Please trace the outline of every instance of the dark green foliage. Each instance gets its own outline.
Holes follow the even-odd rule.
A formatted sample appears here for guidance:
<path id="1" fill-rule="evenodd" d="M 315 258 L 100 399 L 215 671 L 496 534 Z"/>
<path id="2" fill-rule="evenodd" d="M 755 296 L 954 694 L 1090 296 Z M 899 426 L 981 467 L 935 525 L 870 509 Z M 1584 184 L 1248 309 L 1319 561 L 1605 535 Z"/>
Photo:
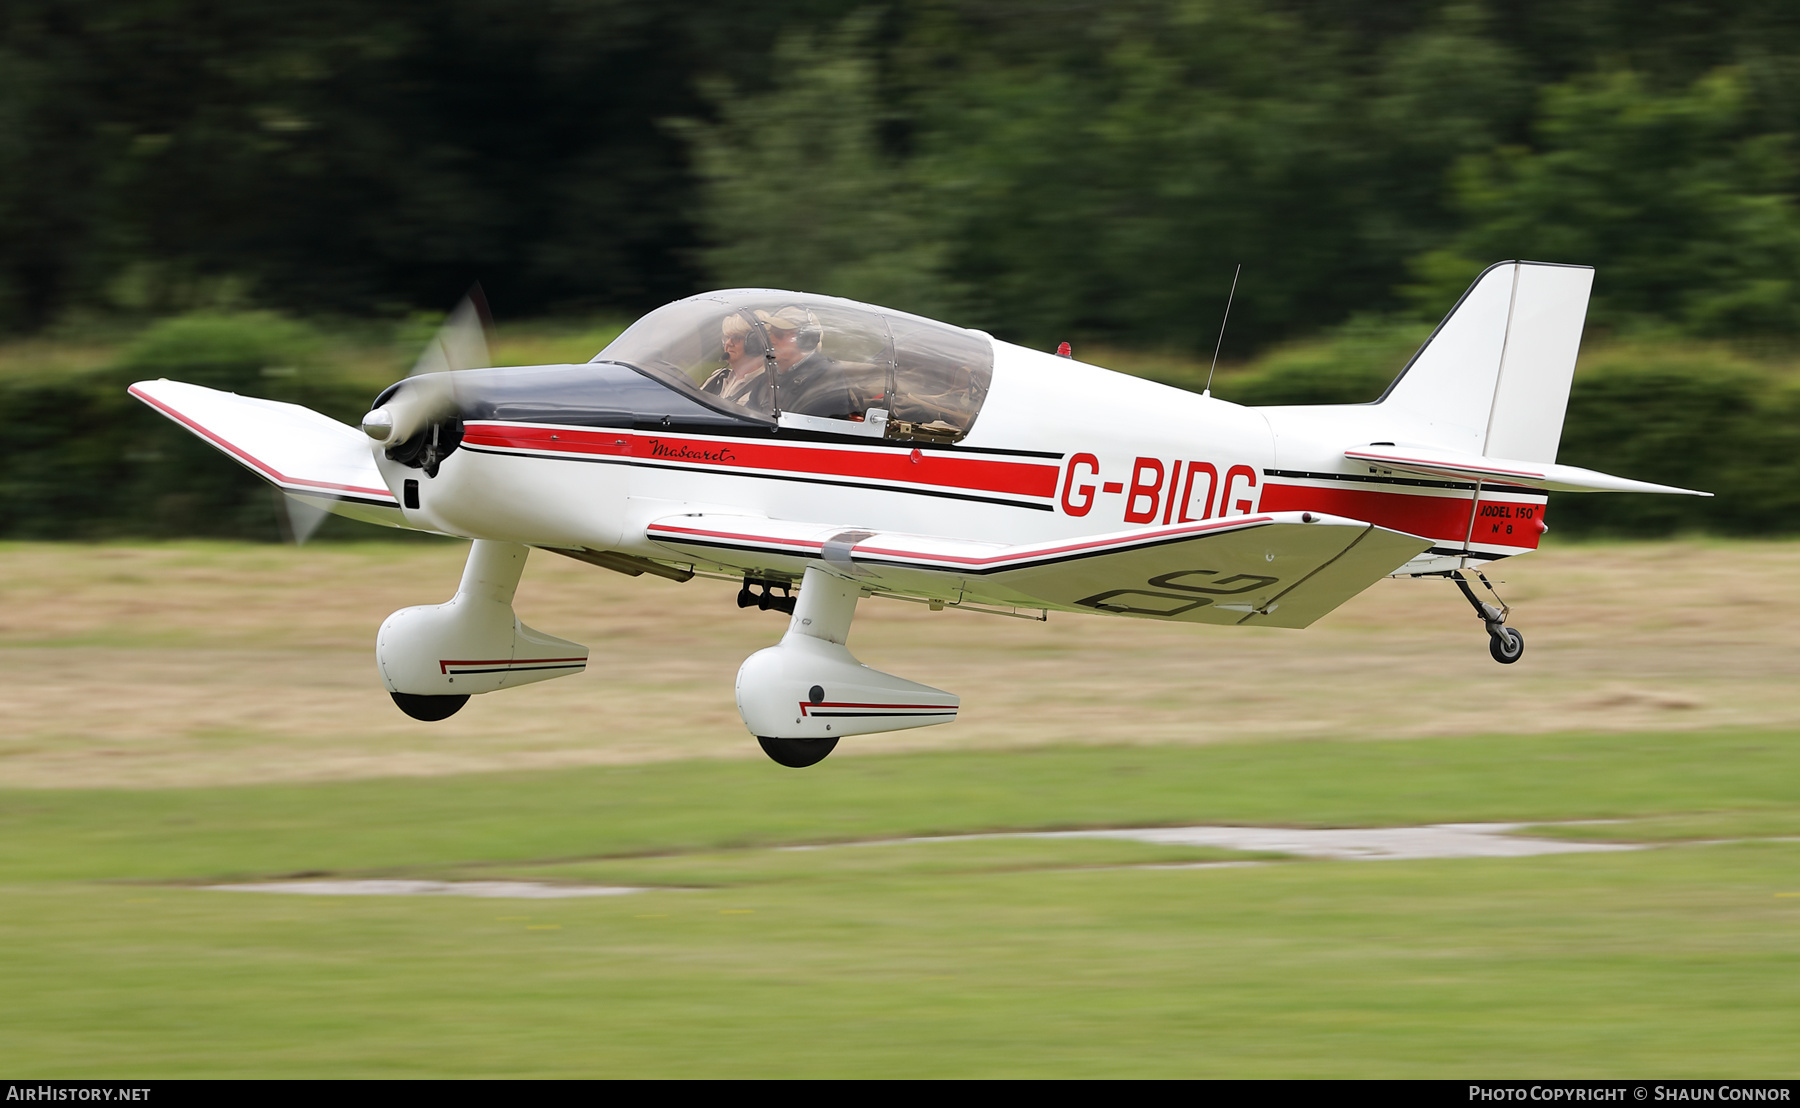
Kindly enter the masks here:
<path id="1" fill-rule="evenodd" d="M 1732 534 L 1793 533 L 1800 498 L 1800 408 L 1791 389 L 1779 389 L 1767 376 L 1702 353 L 1687 357 L 1653 358 L 1637 365 L 1615 356 L 1578 377 L 1571 395 L 1559 461 L 1649 481 L 1714 492 L 1713 500 L 1669 496 L 1583 495 L 1554 495 L 1549 517 L 1554 526 L 1574 532 L 1645 536 L 1704 530 Z"/>
<path id="2" fill-rule="evenodd" d="M 151 329 L 112 367 L 81 375 L 0 378 L 0 535 L 10 538 L 57 538 L 197 535 L 270 539 L 281 537 L 274 498 L 268 486 L 209 445 L 128 395 L 131 382 L 162 377 L 308 406 L 354 423 L 373 399 L 364 387 L 339 381 L 320 363 L 318 335 L 305 326 L 265 314 L 180 316 Z"/>
<path id="3" fill-rule="evenodd" d="M 164 310 L 203 303 L 222 280 L 247 287 L 258 301 L 292 310 L 379 311 L 412 306 L 441 310 L 478 278 L 510 314 L 570 302 L 643 308 L 685 293 L 701 278 L 691 263 L 694 194 L 683 148 L 664 120 L 704 109 L 694 79 L 704 73 L 753 74 L 777 32 L 822 7 L 835 17 L 847 3 L 763 3 L 752 16 L 735 3 L 563 2 L 521 5 L 493 0 L 401 0 L 375 5 L 333 0 L 173 0 L 152 4 L 104 0 L 11 0 L 0 8 L 0 328 L 39 328 L 75 306 L 107 305 Z"/>
<path id="4" fill-rule="evenodd" d="M 1548 518 L 1558 534 L 1648 536 L 1701 531 L 1736 535 L 1791 534 L 1800 529 L 1800 394 L 1775 367 L 1738 357 L 1718 345 L 1673 345 L 1666 342 L 1604 346 L 1581 363 L 1572 388 L 1558 461 L 1635 479 L 1716 493 L 1712 499 L 1662 495 L 1554 494 Z M 1362 319 L 1320 340 L 1273 352 L 1251 371 L 1230 377 L 1215 390 L 1222 398 L 1255 405 L 1365 403 L 1378 398 L 1426 335 L 1424 327 Z"/>
<path id="5" fill-rule="evenodd" d="M 932 316 L 955 312 L 958 300 L 945 273 L 946 251 L 919 185 L 881 145 L 882 108 L 879 102 L 875 64 L 867 43 L 877 25 L 864 12 L 831 34 L 795 33 L 777 44 L 772 69 L 779 82 L 773 91 L 747 97 L 728 84 L 713 80 L 706 84 L 721 120 L 715 125 L 686 120 L 680 129 L 688 136 L 708 199 L 700 212 L 709 245 L 703 255 L 709 273 L 719 286 L 798 288 L 873 302 Z"/>
<path id="6" fill-rule="evenodd" d="M 1467 39 L 1466 29 L 1432 19 L 1388 43 L 1372 61 L 1357 56 L 1337 34 L 1268 5 L 1217 2 L 1096 16 L 1057 50 L 1013 53 L 997 42 L 990 51 L 948 59 L 916 95 L 920 117 L 911 171 L 930 197 L 949 249 L 945 272 L 964 284 L 967 319 L 1006 337 L 1041 346 L 1073 333 L 1120 341 L 1207 348 L 1238 262 L 1245 266 L 1225 347 L 1242 353 L 1389 303 L 1405 257 L 1440 240 L 1450 226 L 1441 197 L 1442 168 L 1461 153 L 1488 148 L 1499 136 L 1494 117 L 1522 99 L 1503 48 Z"/>
<path id="7" fill-rule="evenodd" d="M 1367 403 L 1378 399 L 1430 333 L 1429 327 L 1363 318 L 1336 330 L 1326 339 L 1275 351 L 1261 361 L 1253 374 L 1241 375 L 1215 390 L 1221 398 L 1252 405 Z"/>
<path id="8" fill-rule="evenodd" d="M 1435 320 L 1483 265 L 1509 256 L 1585 262 L 1601 268 L 1594 319 L 1608 328 L 1668 327 L 1700 337 L 1800 334 L 1800 214 L 1788 137 L 1800 119 L 1800 23 L 1767 9 L 1643 17 L 1621 5 L 1426 3 L 1394 6 L 1378 18 L 1342 5 L 1219 0 L 1203 3 L 942 5 L 794 31 L 779 43 L 769 74 L 715 90 L 719 122 L 687 130 L 699 163 L 707 265 L 719 284 L 754 283 L 754 276 L 912 302 L 1036 347 L 1079 335 L 1125 344 L 1206 349 L 1236 263 L 1246 266 L 1225 348 L 1242 354 L 1410 299 Z"/>
<path id="9" fill-rule="evenodd" d="M 446 307 L 479 278 L 504 318 L 572 305 L 630 312 L 716 285 L 788 285 L 888 302 L 1047 349 L 1062 339 L 1209 353 L 1235 265 L 1245 266 L 1223 346 L 1229 361 L 1272 350 L 1257 372 L 1222 381 L 1220 395 L 1252 403 L 1361 402 L 1375 398 L 1417 344 L 1400 313 L 1435 322 L 1485 264 L 1511 256 L 1596 265 L 1591 335 L 1610 340 L 1665 336 L 1783 349 L 1800 339 L 1800 21 L 1788 3 L 1646 5 L 1619 0 L 942 0 L 901 6 L 830 0 L 653 2 L 442 0 L 436 2 L 15 0 L 0 7 L 0 333 L 39 330 L 81 313 L 151 318 L 212 306 L 385 317 Z M 273 533 L 273 516 L 261 486 L 121 394 L 132 377 L 161 374 L 297 400 L 352 420 L 368 398 L 346 394 L 296 324 L 245 316 L 188 319 L 151 335 L 123 364 L 78 379 L 0 384 L 0 534 Z M 1642 533 L 1694 526 L 1746 533 L 1790 529 L 1796 402 L 1755 367 L 1703 354 L 1696 363 L 1589 366 L 1575 388 L 1564 455 L 1612 471 L 1717 489 L 1715 502 L 1561 496 L 1554 518 L 1565 528 Z"/>
<path id="10" fill-rule="evenodd" d="M 1597 320 L 1657 318 L 1697 335 L 1800 334 L 1790 275 L 1799 251 L 1789 138 L 1800 126 L 1800 22 L 1783 3 L 1648 6 L 1616 0 L 1412 0 L 1376 5 L 1327 0 L 944 0 L 907 5 L 781 0 L 747 9 L 734 2 L 403 0 L 372 6 L 335 0 L 127 3 L 116 0 L 16 0 L 0 8 L 0 330 L 41 328 L 78 308 L 163 313 L 236 300 L 297 313 L 440 310 L 480 278 L 504 316 L 575 304 L 634 311 L 713 283 L 795 284 L 903 302 L 1038 345 L 1083 335 L 1131 345 L 1207 348 L 1234 264 L 1246 265 L 1228 348 L 1239 356 L 1368 313 L 1396 310 L 1422 274 L 1433 318 L 1471 268 L 1520 252 L 1599 265 Z"/>
<path id="11" fill-rule="evenodd" d="M 1513 147 L 1464 160 L 1456 175 L 1455 196 L 1468 224 L 1454 245 L 1461 264 L 1435 257 L 1418 265 L 1437 280 L 1413 290 L 1423 309 L 1439 307 L 1489 261 L 1505 257 L 1587 261 L 1600 267 L 1589 317 L 1593 324 L 1618 330 L 1676 326 L 1689 335 L 1712 337 L 1800 333 L 1800 212 L 1790 199 L 1800 180 L 1787 136 L 1755 133 L 1747 121 L 1752 108 L 1743 74 L 1725 69 L 1672 96 L 1657 95 L 1635 74 L 1619 73 L 1546 89 L 1533 148 Z"/>
<path id="12" fill-rule="evenodd" d="M 306 326 L 265 312 L 179 316 L 150 329 L 108 368 L 77 375 L 18 375 L 0 380 L 0 538 L 43 538 L 200 535 L 275 540 L 282 530 L 270 488 L 213 448 L 127 395 L 131 381 L 165 377 L 307 406 L 353 424 L 373 399 L 367 387 L 332 373 L 319 334 Z M 1559 460 L 1628 477 L 1715 492 L 1716 498 L 1556 494 L 1549 518 L 1559 533 L 1649 536 L 1689 531 L 1741 534 L 1792 534 L 1800 517 L 1800 393 L 1763 364 L 1735 357 L 1721 347 L 1628 345 L 1607 348 L 1583 363 L 1572 392 Z M 1362 318 L 1316 341 L 1276 350 L 1252 369 L 1222 378 L 1216 390 L 1223 399 L 1257 405 L 1363 403 L 1377 399 L 1429 331 L 1422 325 Z"/>

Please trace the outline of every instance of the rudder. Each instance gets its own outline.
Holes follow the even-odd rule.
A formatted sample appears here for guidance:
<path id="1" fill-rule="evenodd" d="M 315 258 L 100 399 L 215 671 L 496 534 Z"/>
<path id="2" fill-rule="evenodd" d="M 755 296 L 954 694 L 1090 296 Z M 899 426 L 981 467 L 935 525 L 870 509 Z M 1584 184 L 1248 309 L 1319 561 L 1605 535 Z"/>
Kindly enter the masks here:
<path id="1" fill-rule="evenodd" d="M 1540 462 L 1555 461 L 1593 278 L 1593 267 L 1524 261 L 1505 261 L 1482 272 L 1377 403 L 1405 411 L 1430 443 L 1477 455 Z"/>

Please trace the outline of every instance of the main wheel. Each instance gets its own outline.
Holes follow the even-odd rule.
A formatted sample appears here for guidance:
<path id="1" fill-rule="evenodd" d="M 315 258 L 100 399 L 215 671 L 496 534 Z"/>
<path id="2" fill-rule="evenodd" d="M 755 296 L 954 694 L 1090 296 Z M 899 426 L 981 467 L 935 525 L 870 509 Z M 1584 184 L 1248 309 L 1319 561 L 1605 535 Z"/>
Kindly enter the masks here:
<path id="1" fill-rule="evenodd" d="M 820 762 L 833 751 L 838 742 L 837 738 L 816 739 L 763 737 L 759 736 L 758 740 L 767 755 L 778 764 L 792 768 L 804 768 Z"/>
<path id="2" fill-rule="evenodd" d="M 1506 625 L 1498 633 L 1490 634 L 1490 652 L 1494 660 L 1502 664 L 1511 664 L 1519 660 L 1524 651 L 1524 641 L 1521 631 Z"/>
<path id="3" fill-rule="evenodd" d="M 421 695 L 392 692 L 391 697 L 399 708 L 407 715 L 417 720 L 431 722 L 442 720 L 452 716 L 464 706 L 470 698 L 469 695 Z"/>

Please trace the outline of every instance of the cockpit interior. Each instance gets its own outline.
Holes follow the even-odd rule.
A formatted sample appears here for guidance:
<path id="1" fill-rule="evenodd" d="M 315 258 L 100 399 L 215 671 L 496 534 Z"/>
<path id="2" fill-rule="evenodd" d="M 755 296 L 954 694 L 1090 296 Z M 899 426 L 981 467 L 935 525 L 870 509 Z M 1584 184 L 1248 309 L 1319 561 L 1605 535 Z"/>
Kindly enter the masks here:
<path id="1" fill-rule="evenodd" d="M 593 360 L 628 365 L 758 418 L 790 426 L 892 439 L 954 442 L 968 434 L 992 381 L 992 342 L 984 335 L 937 322 L 839 299 L 766 290 L 734 290 L 704 294 L 673 303 L 644 316 Z"/>

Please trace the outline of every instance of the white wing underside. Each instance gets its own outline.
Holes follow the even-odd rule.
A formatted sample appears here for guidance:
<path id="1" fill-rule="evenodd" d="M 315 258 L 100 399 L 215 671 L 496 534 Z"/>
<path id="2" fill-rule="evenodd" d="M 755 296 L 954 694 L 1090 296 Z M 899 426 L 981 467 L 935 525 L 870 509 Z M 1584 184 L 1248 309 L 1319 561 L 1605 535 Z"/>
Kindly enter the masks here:
<path id="1" fill-rule="evenodd" d="M 182 426 L 293 498 L 333 513 L 385 526 L 409 527 L 375 463 L 367 437 L 358 430 L 302 406 L 254 398 L 165 379 L 135 383 L 129 390 L 133 396 Z"/>
<path id="2" fill-rule="evenodd" d="M 821 565 L 871 591 L 968 604 L 1099 612 L 1196 623 L 1305 627 L 1428 548 L 1431 541 L 1354 520 L 1296 512 L 1268 514 L 1030 544 L 1011 545 L 744 516 L 701 514 L 664 517 L 647 526 L 647 538 L 699 566 L 754 576 L 800 577 L 808 566 Z"/>

